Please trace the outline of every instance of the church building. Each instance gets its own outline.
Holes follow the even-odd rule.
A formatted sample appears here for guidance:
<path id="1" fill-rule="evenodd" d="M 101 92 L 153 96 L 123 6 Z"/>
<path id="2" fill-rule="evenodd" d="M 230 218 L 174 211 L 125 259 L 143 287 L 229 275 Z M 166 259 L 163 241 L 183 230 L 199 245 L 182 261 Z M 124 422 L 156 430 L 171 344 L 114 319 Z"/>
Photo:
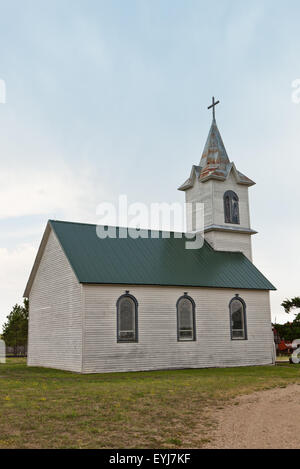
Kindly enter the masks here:
<path id="1" fill-rule="evenodd" d="M 84 373 L 92 373 L 211 367 L 229 367 L 274 364 L 274 350 L 269 293 L 275 288 L 252 263 L 251 237 L 256 233 L 250 226 L 248 188 L 255 183 L 239 171 L 229 159 L 216 123 L 213 100 L 213 120 L 199 165 L 193 165 L 189 178 L 178 188 L 185 193 L 186 201 L 194 206 L 198 203 L 204 204 L 204 245 L 197 249 L 186 249 L 184 237 L 179 237 L 174 233 L 157 232 L 156 237 L 133 237 L 98 238 L 96 225 L 49 220 L 47 224 L 24 294 L 29 300 L 28 365 L 48 367 Z M 193 209 L 187 219 L 187 231 L 195 231 Z"/>

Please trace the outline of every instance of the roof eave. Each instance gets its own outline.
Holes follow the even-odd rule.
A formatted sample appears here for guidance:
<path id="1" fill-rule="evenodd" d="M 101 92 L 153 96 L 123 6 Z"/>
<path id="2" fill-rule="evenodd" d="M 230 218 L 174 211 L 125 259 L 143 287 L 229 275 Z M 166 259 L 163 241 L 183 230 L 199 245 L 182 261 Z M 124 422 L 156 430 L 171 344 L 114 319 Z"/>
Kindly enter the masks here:
<path id="1" fill-rule="evenodd" d="M 201 170 L 201 169 L 199 166 L 195 165 L 193 165 L 191 171 L 190 176 L 177 190 L 184 191 L 192 187 L 193 187 L 195 178 L 200 176 Z"/>
<path id="2" fill-rule="evenodd" d="M 271 282 L 267 281 L 270 285 L 269 287 L 261 288 L 250 287 L 242 286 L 244 287 L 232 285 L 228 286 L 219 286 L 204 284 L 188 284 L 180 283 L 176 284 L 172 283 L 173 284 L 162 283 L 156 282 L 158 283 L 142 283 L 144 282 L 139 283 L 133 282 L 134 283 L 124 282 L 99 282 L 83 281 L 78 282 L 82 285 L 92 285 L 90 286 L 101 285 L 99 286 L 105 285 L 105 286 L 109 285 L 116 286 L 114 285 L 129 286 L 152 286 L 171 287 L 178 288 L 176 287 L 189 288 L 212 288 L 216 289 L 216 288 L 220 289 L 241 290 L 272 291 L 276 291 L 277 289 Z"/>
<path id="3" fill-rule="evenodd" d="M 232 232 L 253 235 L 259 233 L 253 229 L 236 226 L 229 226 L 217 225 L 213 224 L 208 226 L 204 228 L 204 232 L 217 231 L 228 232 Z"/>
<path id="4" fill-rule="evenodd" d="M 241 181 L 237 181 L 238 184 L 243 185 L 250 187 L 256 184 L 254 181 L 248 182 L 240 180 Z"/>
<path id="5" fill-rule="evenodd" d="M 248 187 L 255 185 L 256 183 L 252 180 L 239 171 L 237 169 L 234 162 L 231 162 L 231 166 L 228 170 L 227 178 L 228 177 L 232 169 L 236 178 L 237 183 L 243 185 L 250 186 Z"/>
<path id="6" fill-rule="evenodd" d="M 192 187 L 193 187 L 192 181 L 191 183 L 189 180 L 183 184 L 179 187 L 178 186 L 178 190 L 183 191 L 184 191 Z"/>
<path id="7" fill-rule="evenodd" d="M 52 228 L 50 223 L 48 220 L 45 230 L 40 244 L 36 255 L 34 263 L 29 276 L 23 295 L 24 298 L 28 298 L 32 285 L 42 257 L 46 245 Z"/>

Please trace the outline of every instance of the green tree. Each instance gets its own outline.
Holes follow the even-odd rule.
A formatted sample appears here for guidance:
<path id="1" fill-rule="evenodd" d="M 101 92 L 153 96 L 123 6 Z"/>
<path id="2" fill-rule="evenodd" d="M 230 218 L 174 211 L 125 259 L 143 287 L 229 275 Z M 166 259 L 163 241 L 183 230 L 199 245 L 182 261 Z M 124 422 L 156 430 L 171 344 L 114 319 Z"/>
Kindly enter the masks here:
<path id="1" fill-rule="evenodd" d="M 286 313 L 290 313 L 290 310 L 294 308 L 300 308 L 300 297 L 296 297 L 289 300 L 288 299 L 284 301 L 282 301 L 284 302 L 280 305 L 284 307 Z"/>
<path id="2" fill-rule="evenodd" d="M 282 339 L 284 338 L 286 342 L 291 342 L 295 339 L 300 339 L 300 313 L 298 313 L 292 322 L 287 322 L 284 324 L 274 324 L 274 326 L 277 331 Z M 284 306 L 285 312 L 290 313 L 291 310 L 295 308 L 300 308 L 300 297 L 296 297 L 289 300 L 289 299 L 284 300 L 281 306 Z"/>
<path id="3" fill-rule="evenodd" d="M 24 299 L 23 306 L 16 304 L 13 308 L 11 312 L 7 317 L 7 322 L 3 325 L 2 337 L 5 342 L 7 346 L 13 346 L 16 354 L 19 346 L 25 347 L 27 343 L 28 333 L 29 302 L 28 299 Z"/>

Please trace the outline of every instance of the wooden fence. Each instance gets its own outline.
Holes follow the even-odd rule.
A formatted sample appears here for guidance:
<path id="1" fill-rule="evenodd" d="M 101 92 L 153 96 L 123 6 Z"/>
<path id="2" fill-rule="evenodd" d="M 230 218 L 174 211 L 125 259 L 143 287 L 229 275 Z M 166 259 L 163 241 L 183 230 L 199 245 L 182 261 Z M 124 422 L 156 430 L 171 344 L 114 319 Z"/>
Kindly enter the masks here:
<path id="1" fill-rule="evenodd" d="M 26 357 L 27 355 L 27 345 L 19 345 L 17 346 L 6 346 L 6 356 L 9 357 Z"/>

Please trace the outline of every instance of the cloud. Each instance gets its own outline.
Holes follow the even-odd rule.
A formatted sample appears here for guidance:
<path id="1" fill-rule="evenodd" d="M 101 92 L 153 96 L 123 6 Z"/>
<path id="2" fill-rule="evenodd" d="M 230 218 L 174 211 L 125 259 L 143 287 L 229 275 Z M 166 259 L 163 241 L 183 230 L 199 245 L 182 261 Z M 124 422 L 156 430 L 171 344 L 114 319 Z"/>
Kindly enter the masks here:
<path id="1" fill-rule="evenodd" d="M 74 168 L 63 161 L 56 159 L 42 167 L 38 167 L 31 161 L 28 166 L 8 167 L 9 160 L 6 167 L 2 167 L 0 174 L 0 221 L 1 225 L 0 246 L 0 280 L 2 293 L 0 299 L 0 333 L 1 326 L 14 304 L 22 302 L 22 297 L 36 254 L 45 224 L 45 220 L 49 218 L 72 220 L 87 222 L 96 222 L 96 206 L 108 192 L 103 185 L 96 184 L 96 175 L 92 175 L 86 164 L 84 169 L 80 168 Z"/>
<path id="2" fill-rule="evenodd" d="M 0 224 L 1 228 L 0 231 L 0 246 L 2 246 L 9 241 L 13 243 L 23 242 L 24 240 L 31 239 L 39 239 L 41 235 L 43 227 L 40 223 L 30 221 L 27 225 L 22 224 L 19 220 L 15 227 L 11 227 L 7 222 L 9 220 L 6 220 L 5 228 L 2 227 L 2 223 Z"/>
<path id="3" fill-rule="evenodd" d="M 0 219 L 14 217 L 45 214 L 52 213 L 52 214 L 66 212 L 71 216 L 87 216 L 86 210 L 92 211 L 94 189 L 92 180 L 87 173 L 79 174 L 73 171 L 66 166 L 60 165 L 62 167 L 46 171 L 30 168 L 16 172 L 11 169 L 1 171 L 0 178 Z"/>
<path id="4" fill-rule="evenodd" d="M 2 292 L 5 292 L 5 295 L 1 294 L 0 299 L 0 327 L 16 302 L 22 302 L 22 297 L 31 268 L 37 251 L 37 247 L 30 244 L 21 244 L 10 250 L 6 248 L 0 248 L 0 279 Z"/>
<path id="5" fill-rule="evenodd" d="M 0 328 L 15 302 L 22 302 L 22 295 L 32 267 L 44 227 L 43 217 L 81 221 L 96 221 L 96 205 L 108 191 L 96 184 L 96 179 L 88 169 L 73 168 L 62 161 L 55 160 L 50 167 L 38 168 L 32 164 L 27 167 L 9 168 L 2 168 L 0 175 L 0 220 L 1 224 L 0 249 L 0 278 L 2 294 L 0 298 Z"/>

